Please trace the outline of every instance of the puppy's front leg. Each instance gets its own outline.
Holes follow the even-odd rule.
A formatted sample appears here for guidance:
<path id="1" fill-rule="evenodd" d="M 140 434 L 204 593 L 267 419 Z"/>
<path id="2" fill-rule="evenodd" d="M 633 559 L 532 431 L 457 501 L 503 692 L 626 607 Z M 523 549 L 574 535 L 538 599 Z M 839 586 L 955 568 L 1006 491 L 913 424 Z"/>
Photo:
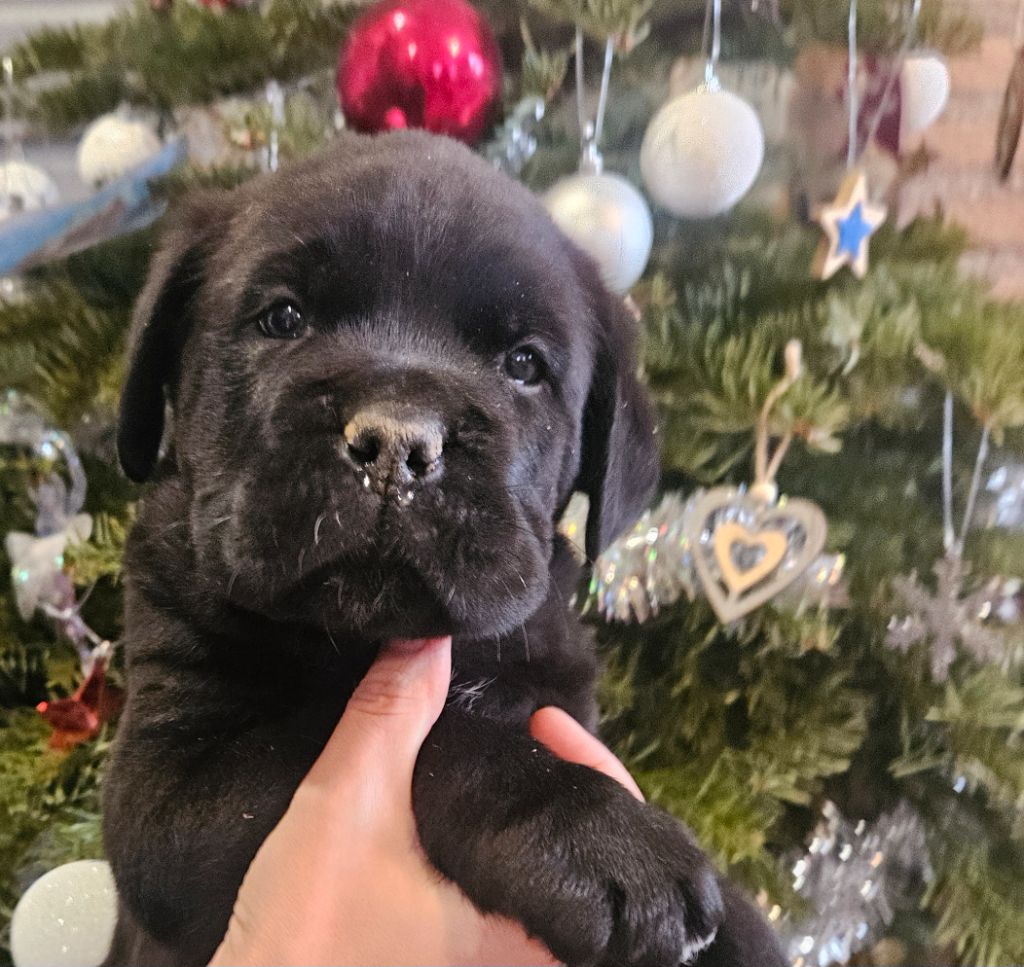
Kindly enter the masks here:
<path id="1" fill-rule="evenodd" d="M 480 909 L 518 919 L 562 961 L 571 965 L 674 967 L 689 960 L 712 940 L 722 918 L 723 904 L 715 872 L 683 826 L 658 809 L 636 801 L 622 786 L 594 770 L 558 759 L 519 727 L 450 707 L 442 715 L 420 752 L 414 783 L 414 804 L 421 840 L 431 861 L 443 874 L 455 881 Z"/>

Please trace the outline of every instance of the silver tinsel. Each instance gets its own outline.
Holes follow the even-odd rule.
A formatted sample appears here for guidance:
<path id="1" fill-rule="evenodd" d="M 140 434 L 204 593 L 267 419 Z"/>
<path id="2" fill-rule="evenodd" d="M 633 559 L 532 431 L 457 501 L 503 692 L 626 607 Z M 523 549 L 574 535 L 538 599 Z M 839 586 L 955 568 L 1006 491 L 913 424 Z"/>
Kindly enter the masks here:
<path id="1" fill-rule="evenodd" d="M 962 650 L 979 662 L 1002 663 L 1008 659 L 1010 652 L 1007 636 L 988 623 L 1000 610 L 1000 595 L 1006 584 L 1000 579 L 992 579 L 973 592 L 965 593 L 966 566 L 959 554 L 951 553 L 938 561 L 934 567 L 937 583 L 934 592 L 922 584 L 915 573 L 894 579 L 893 588 L 908 613 L 902 617 L 893 616 L 888 625 L 887 644 L 902 653 L 921 643 L 927 644 L 932 678 L 937 682 L 946 682 L 950 668 Z"/>
<path id="2" fill-rule="evenodd" d="M 494 139 L 484 146 L 483 153 L 498 169 L 512 176 L 518 176 L 537 150 L 538 143 L 535 131 L 545 112 L 545 103 L 540 97 L 532 96 L 523 99 L 514 107 L 497 131 Z"/>
<path id="3" fill-rule="evenodd" d="M 792 967 L 821 967 L 848 963 L 853 955 L 876 942 L 882 929 L 891 923 L 896 909 L 915 900 L 932 875 L 923 824 L 914 809 L 905 801 L 873 822 L 847 820 L 833 803 L 827 801 L 806 853 L 792 858 L 793 888 L 808 901 L 815 912 L 805 920 L 786 920 L 777 906 L 768 911 L 769 920 L 777 921 Z"/>
<path id="4" fill-rule="evenodd" d="M 607 620 L 643 622 L 674 604 L 684 595 L 693 600 L 700 591 L 700 582 L 695 572 L 692 546 L 685 532 L 685 523 L 702 491 L 698 491 L 687 498 L 678 493 L 667 493 L 658 506 L 648 511 L 595 562 L 588 598 Z M 842 579 L 845 560 L 842 555 L 823 554 L 791 585 L 776 597 L 775 601 L 794 611 L 807 607 L 841 606 L 847 601 Z M 582 547 L 587 511 L 586 499 L 577 495 L 570 504 L 562 522 L 561 531 L 578 547 Z"/>
<path id="5" fill-rule="evenodd" d="M 1024 464 L 1008 461 L 996 468 L 988 477 L 979 507 L 978 518 L 986 528 L 1002 528 L 1018 530 L 1024 528 Z"/>
<path id="6" fill-rule="evenodd" d="M 37 456 L 62 467 L 64 476 L 53 469 L 28 492 L 36 508 L 35 533 L 11 531 L 4 535 L 3 545 L 11 564 L 11 577 L 18 610 L 24 620 L 29 620 L 37 610 L 47 615 L 78 651 L 84 675 L 88 675 L 97 656 L 106 656 L 110 646 L 89 627 L 82 617 L 73 582 L 65 571 L 65 551 L 68 546 L 88 540 L 92 529 L 92 517 L 82 511 L 86 496 L 87 482 L 83 465 L 69 436 L 49 426 L 41 406 L 13 389 L 0 393 L 0 444 L 29 449 Z"/>

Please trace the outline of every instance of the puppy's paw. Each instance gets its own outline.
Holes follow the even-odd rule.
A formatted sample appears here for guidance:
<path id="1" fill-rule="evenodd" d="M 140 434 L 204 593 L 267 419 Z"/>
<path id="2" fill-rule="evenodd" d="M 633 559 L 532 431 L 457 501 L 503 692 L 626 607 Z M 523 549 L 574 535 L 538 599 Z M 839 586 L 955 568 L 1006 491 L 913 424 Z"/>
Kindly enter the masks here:
<path id="1" fill-rule="evenodd" d="M 712 943 L 723 917 L 723 900 L 715 871 L 683 826 L 662 812 L 631 800 L 616 802 L 613 814 L 592 825 L 581 825 L 571 832 L 563 888 L 552 898 L 545 898 L 546 921 L 537 932 L 556 956 L 572 967 L 677 967 L 690 963 Z"/>

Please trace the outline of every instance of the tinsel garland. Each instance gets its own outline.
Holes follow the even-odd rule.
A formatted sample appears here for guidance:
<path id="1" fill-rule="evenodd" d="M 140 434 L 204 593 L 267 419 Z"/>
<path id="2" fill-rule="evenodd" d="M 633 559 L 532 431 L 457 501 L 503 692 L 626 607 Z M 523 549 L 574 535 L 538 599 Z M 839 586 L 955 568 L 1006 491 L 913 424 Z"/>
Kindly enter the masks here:
<path id="1" fill-rule="evenodd" d="M 641 623 L 678 602 L 684 595 L 692 601 L 700 591 L 700 582 L 695 570 L 692 545 L 687 533 L 687 519 L 703 492 L 698 490 L 686 497 L 676 492 L 667 493 L 657 507 L 645 512 L 635 525 L 612 544 L 595 562 L 586 607 L 595 607 L 606 620 Z M 797 580 L 775 598 L 777 604 L 795 611 L 810 607 L 842 607 L 846 601 L 843 573 L 845 559 L 843 555 L 821 554 Z M 581 546 L 587 511 L 586 499 L 577 495 L 570 504 L 560 529 L 577 547 Z"/>

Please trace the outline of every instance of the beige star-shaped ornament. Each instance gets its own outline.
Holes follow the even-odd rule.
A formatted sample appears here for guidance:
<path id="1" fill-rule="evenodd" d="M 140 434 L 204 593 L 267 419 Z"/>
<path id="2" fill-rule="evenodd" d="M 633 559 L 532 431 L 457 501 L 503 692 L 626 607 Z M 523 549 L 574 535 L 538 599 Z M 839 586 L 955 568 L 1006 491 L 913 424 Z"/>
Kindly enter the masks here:
<path id="1" fill-rule="evenodd" d="M 845 265 L 849 266 L 857 278 L 865 278 L 869 263 L 869 240 L 886 219 L 888 211 L 885 206 L 872 203 L 868 197 L 866 176 L 861 170 L 847 175 L 834 202 L 821 207 L 816 217 L 826 235 L 819 247 L 813 267 L 814 276 L 824 281 L 829 279 Z"/>

